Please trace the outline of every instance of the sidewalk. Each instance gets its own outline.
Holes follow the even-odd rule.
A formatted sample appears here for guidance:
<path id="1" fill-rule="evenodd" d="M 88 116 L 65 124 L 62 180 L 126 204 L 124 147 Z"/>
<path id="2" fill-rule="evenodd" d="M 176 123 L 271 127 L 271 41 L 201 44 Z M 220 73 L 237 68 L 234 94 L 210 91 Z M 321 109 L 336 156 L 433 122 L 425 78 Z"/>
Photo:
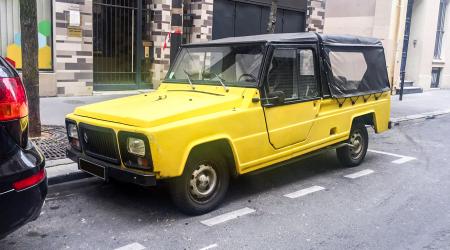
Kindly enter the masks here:
<path id="1" fill-rule="evenodd" d="M 450 109 L 450 89 L 442 90 L 439 89 L 426 91 L 424 93 L 404 95 L 403 97 L 403 101 L 399 101 L 399 95 L 392 96 L 391 111 L 391 118 L 399 118 L 407 116 L 419 114 L 439 111 L 448 110 Z"/>
<path id="2" fill-rule="evenodd" d="M 110 92 L 94 92 L 94 96 L 70 97 L 48 97 L 40 99 L 40 105 L 41 121 L 42 125 L 52 125 L 65 126 L 65 116 L 73 111 L 76 107 L 98 102 L 104 101 L 112 99 L 124 97 L 141 93 L 146 91 L 112 91 Z"/>
<path id="3" fill-rule="evenodd" d="M 450 113 L 450 90 L 433 90 L 418 94 L 412 94 L 403 96 L 403 101 L 399 101 L 399 96 L 392 96 L 391 115 L 391 120 L 395 125 L 405 121 L 417 119 L 424 119 L 444 114 Z M 63 97 L 41 98 L 41 119 L 43 125 L 64 126 L 65 115 L 72 112 L 76 107 L 92 103 L 123 97 L 140 93 L 138 92 L 121 92 L 110 94 L 106 92 L 92 96 L 84 97 Z M 60 159 L 47 161 L 46 167 L 50 185 L 88 177 L 90 176 L 78 170 L 77 164 L 68 159 Z"/>

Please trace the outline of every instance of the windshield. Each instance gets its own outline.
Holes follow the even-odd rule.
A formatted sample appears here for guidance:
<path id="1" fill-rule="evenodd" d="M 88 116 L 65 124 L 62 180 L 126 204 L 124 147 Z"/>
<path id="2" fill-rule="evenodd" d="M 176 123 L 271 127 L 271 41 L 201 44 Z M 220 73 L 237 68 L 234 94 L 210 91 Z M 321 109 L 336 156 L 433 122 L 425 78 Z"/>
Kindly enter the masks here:
<path id="1" fill-rule="evenodd" d="M 214 46 L 183 48 L 182 49 L 172 68 L 166 77 L 165 82 L 186 82 L 190 81 L 195 84 L 219 84 L 223 83 L 227 86 L 250 87 L 254 87 L 257 85 L 259 72 L 261 67 L 263 55 L 263 45 L 256 45 L 251 45 Z"/>

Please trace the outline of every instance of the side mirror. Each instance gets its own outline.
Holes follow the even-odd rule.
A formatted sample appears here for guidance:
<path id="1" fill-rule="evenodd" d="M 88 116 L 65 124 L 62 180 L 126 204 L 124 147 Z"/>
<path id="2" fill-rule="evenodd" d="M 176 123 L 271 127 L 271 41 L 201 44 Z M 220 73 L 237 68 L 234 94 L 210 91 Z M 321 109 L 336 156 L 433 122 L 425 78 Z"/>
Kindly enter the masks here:
<path id="1" fill-rule="evenodd" d="M 285 95 L 283 91 L 275 91 L 268 94 L 267 98 L 263 98 L 262 101 L 267 101 L 272 104 L 279 104 L 283 103 L 285 99 Z"/>

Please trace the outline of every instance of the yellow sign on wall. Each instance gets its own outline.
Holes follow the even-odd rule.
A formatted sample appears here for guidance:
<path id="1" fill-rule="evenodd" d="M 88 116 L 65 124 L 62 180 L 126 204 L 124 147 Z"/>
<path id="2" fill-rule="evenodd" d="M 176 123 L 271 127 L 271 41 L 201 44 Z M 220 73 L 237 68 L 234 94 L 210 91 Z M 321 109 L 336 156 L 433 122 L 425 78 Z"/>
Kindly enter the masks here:
<path id="1" fill-rule="evenodd" d="M 79 27 L 69 27 L 67 28 L 68 36 L 71 37 L 80 37 L 81 39 L 82 35 L 82 29 Z"/>

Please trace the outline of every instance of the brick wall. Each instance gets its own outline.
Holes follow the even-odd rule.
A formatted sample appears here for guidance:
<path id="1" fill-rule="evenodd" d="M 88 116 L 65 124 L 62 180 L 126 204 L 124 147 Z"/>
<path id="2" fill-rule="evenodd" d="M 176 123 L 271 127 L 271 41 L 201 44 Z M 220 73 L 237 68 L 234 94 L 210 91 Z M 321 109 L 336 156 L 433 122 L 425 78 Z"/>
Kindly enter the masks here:
<path id="1" fill-rule="evenodd" d="M 62 96 L 87 95 L 91 95 L 93 90 L 93 55 L 92 32 L 92 0 L 55 0 L 54 8 L 55 14 L 55 66 L 57 90 L 57 95 Z M 81 17 L 81 23 L 82 37 L 72 37 L 68 35 L 69 10 L 80 11 Z"/>

